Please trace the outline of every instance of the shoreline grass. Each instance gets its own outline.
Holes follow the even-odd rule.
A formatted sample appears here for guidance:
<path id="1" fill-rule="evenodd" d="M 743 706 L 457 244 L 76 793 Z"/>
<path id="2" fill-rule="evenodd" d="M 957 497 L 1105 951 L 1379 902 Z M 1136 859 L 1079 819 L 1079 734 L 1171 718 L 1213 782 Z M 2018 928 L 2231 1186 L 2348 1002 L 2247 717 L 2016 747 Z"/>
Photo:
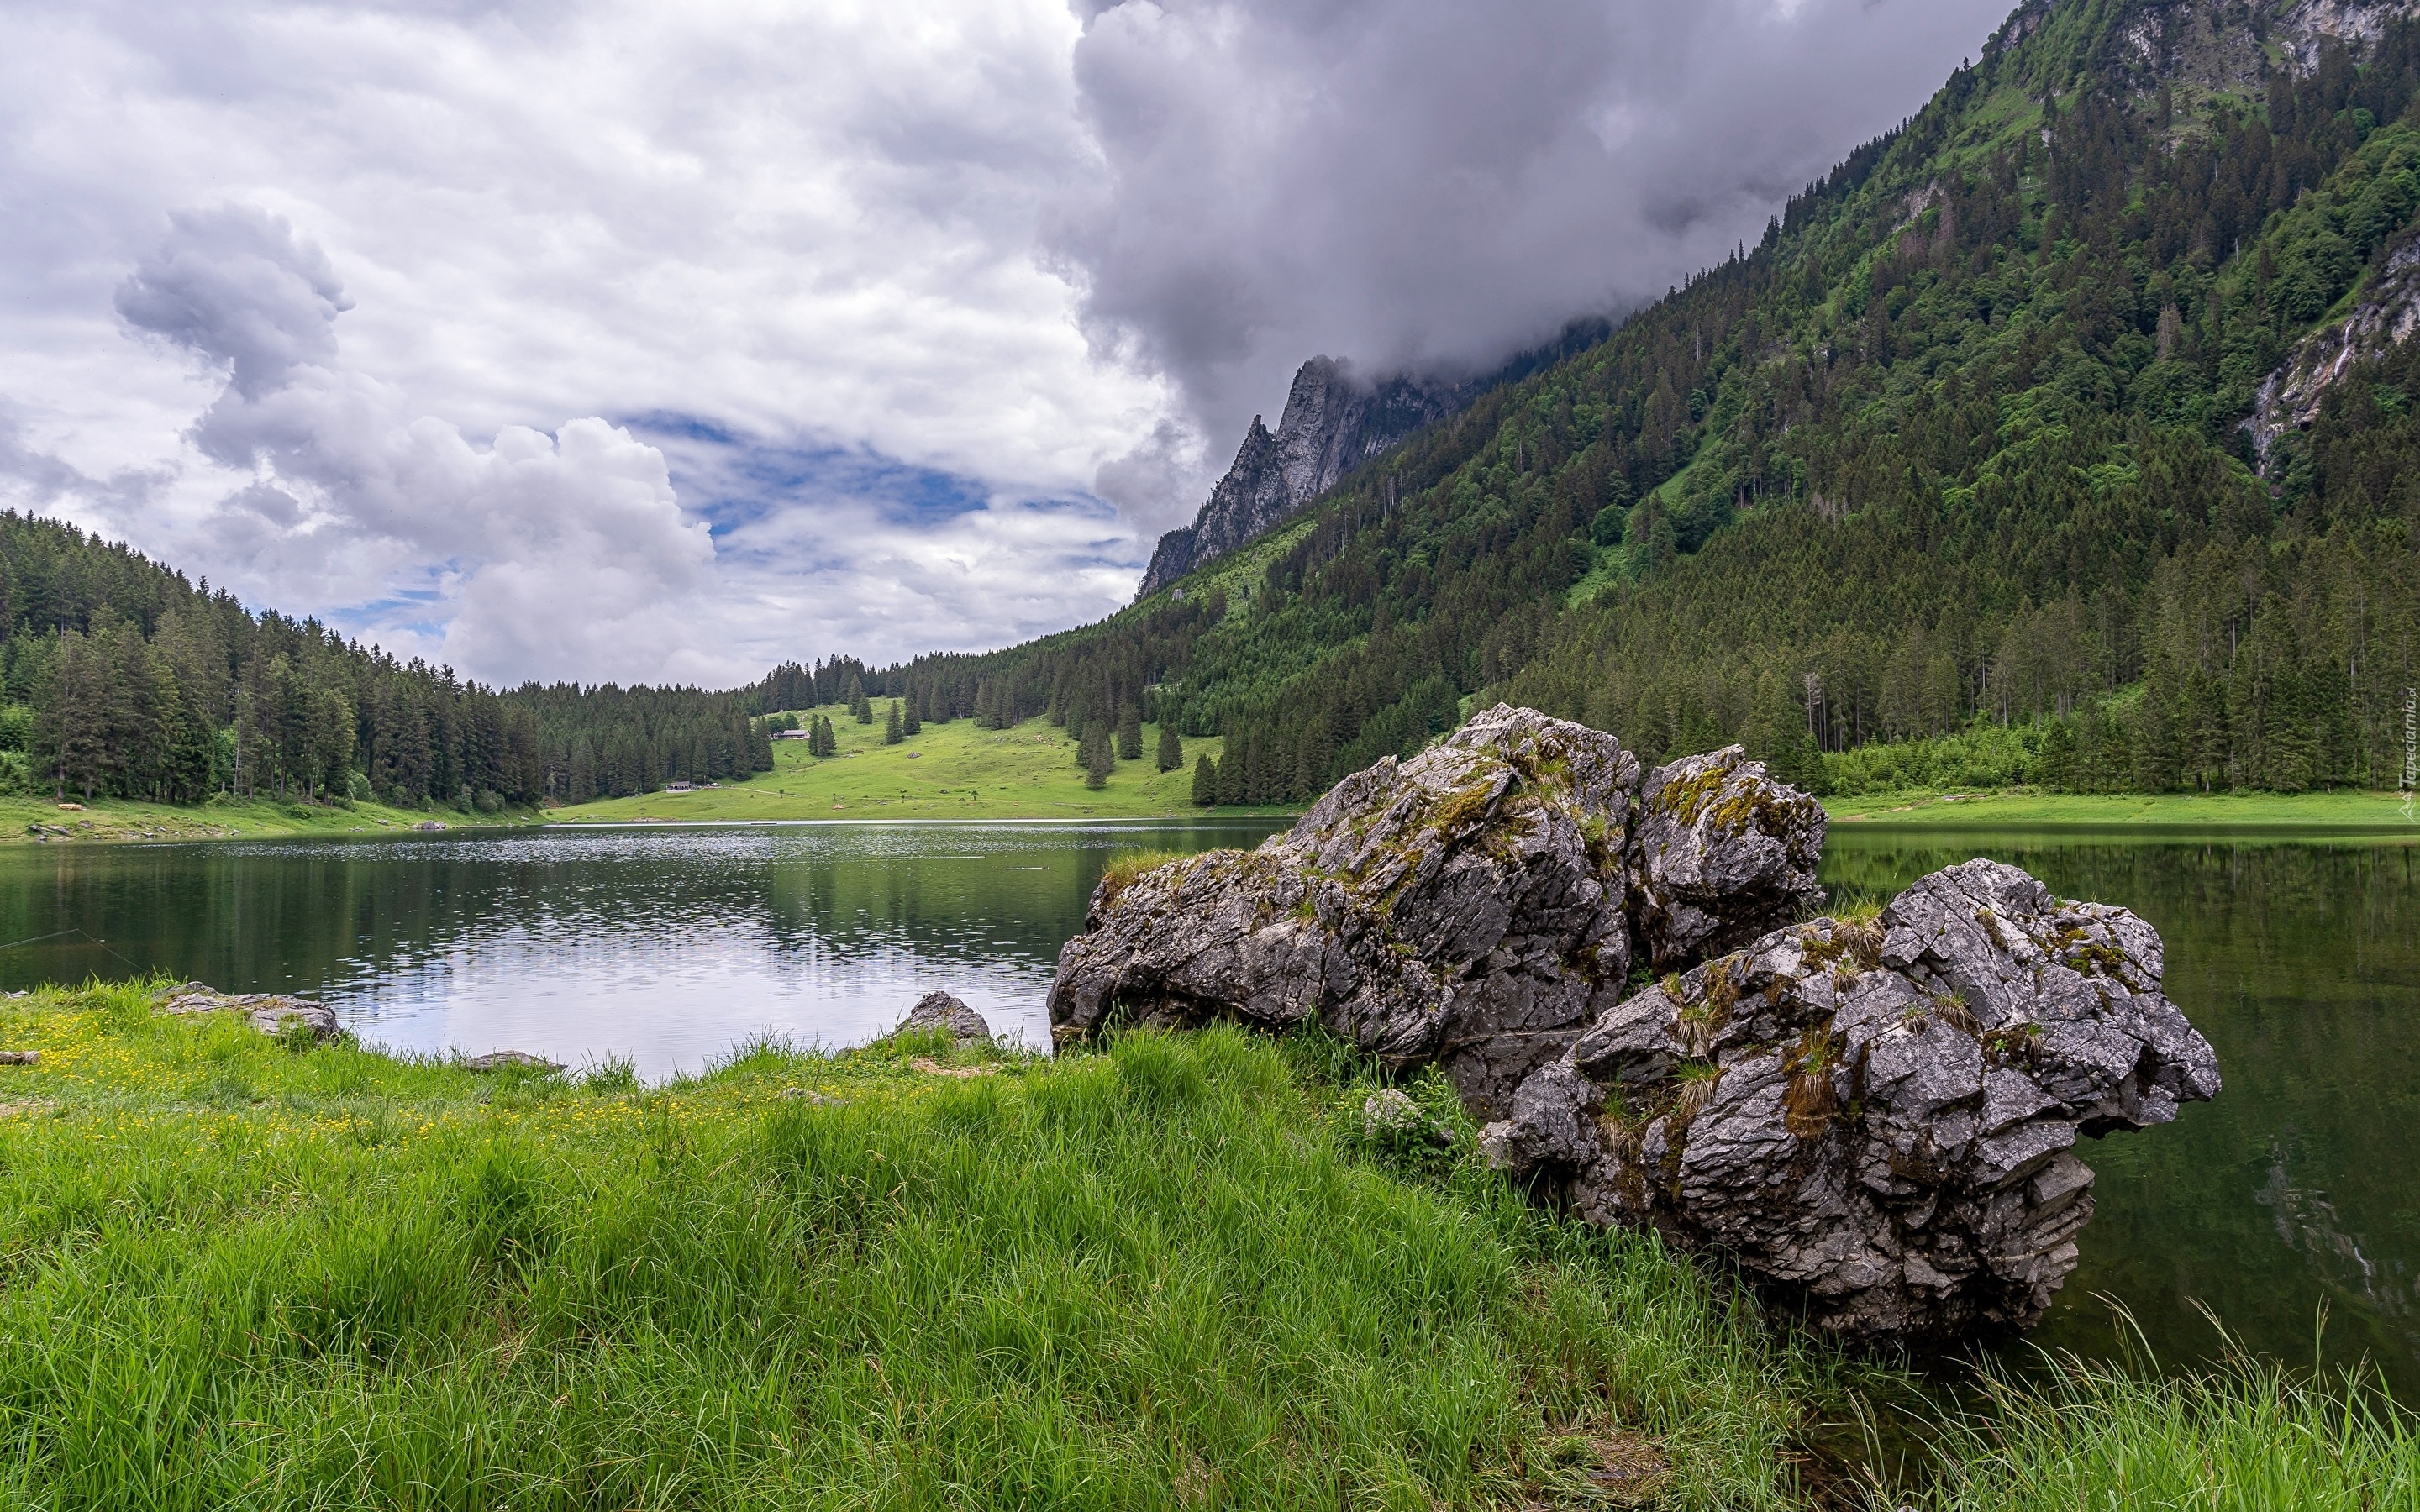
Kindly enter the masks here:
<path id="1" fill-rule="evenodd" d="M 1406 1507 L 1561 1504 L 1625 1485 L 1685 1506 L 1788 1506 L 1794 1404 L 1824 1369 L 1651 1241 L 1559 1225 L 1467 1162 L 1439 1178 L 1403 1177 L 1357 1149 L 1299 1054 L 1233 1029 L 1177 1039 L 1140 1035 L 1064 1061 L 906 1042 L 825 1057 L 755 1045 L 703 1076 L 642 1088 L 622 1066 L 552 1077 L 329 1046 L 297 1052 L 233 1022 L 157 1017 L 142 985 L 40 993 L 0 1010 L 0 1045 L 42 1053 L 0 1082 L 0 1501 L 54 1507 L 301 1506 Z"/>
<path id="2" fill-rule="evenodd" d="M 2020 827 L 2032 825 L 2114 828 L 2332 830 L 2385 834 L 2407 832 L 2420 839 L 2420 817 L 2406 818 L 2403 795 L 2397 793 L 2332 792 L 2293 795 L 2253 793 L 2208 795 L 2178 794 L 2071 795 L 2022 788 L 1900 792 L 1823 800 L 1832 824 L 1876 827 Z"/>
<path id="3" fill-rule="evenodd" d="M 0 843 L 34 844 L 168 841 L 356 834 L 403 834 L 432 822 L 449 829 L 486 826 L 532 826 L 544 821 L 526 810 L 471 816 L 450 810 L 428 810 L 399 809 L 370 802 L 356 802 L 348 807 L 220 795 L 198 805 L 178 805 L 116 798 L 54 800 L 47 796 L 0 796 Z"/>
<path id="4" fill-rule="evenodd" d="M 1452 1092 L 1432 1074 L 1409 1088 L 1457 1141 L 1396 1143 L 1361 1126 L 1372 1074 L 1332 1041 L 1140 1033 L 1060 1059 L 920 1037 L 828 1055 L 754 1043 L 702 1074 L 647 1087 L 618 1062 L 559 1075 L 263 1037 L 230 1016 L 155 1013 L 157 983 L 95 984 L 0 1001 L 0 1048 L 40 1052 L 38 1063 L 0 1067 L 0 1504 L 47 1507 L 1275 1507 L 1807 1506 L 1808 1446 L 1866 1398 L 1915 1389 L 1894 1366 L 1842 1363 L 1651 1238 L 1590 1229 L 1526 1202 L 1483 1166 Z M 1993 1377 L 1988 1411 L 1927 1434 L 1940 1457 L 1910 1488 L 1865 1485 L 1835 1462 L 1823 1506 L 2374 1506 L 2414 1504 L 2420 1441 L 2399 1408 L 2335 1397 L 2249 1363 L 2239 1373 L 2149 1381 L 2081 1365 L 2051 1382 Z"/>

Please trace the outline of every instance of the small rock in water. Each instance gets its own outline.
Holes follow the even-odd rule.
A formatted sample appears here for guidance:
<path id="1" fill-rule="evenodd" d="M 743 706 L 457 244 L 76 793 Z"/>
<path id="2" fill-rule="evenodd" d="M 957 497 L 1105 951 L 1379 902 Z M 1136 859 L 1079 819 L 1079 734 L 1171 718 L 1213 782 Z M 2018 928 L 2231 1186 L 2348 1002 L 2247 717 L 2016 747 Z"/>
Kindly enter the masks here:
<path id="1" fill-rule="evenodd" d="M 190 981 L 169 991 L 161 1010 L 173 1015 L 229 1011 L 241 1011 L 256 1029 L 272 1036 L 285 1032 L 289 1023 L 299 1022 L 307 1026 L 314 1040 L 323 1041 L 336 1038 L 341 1031 L 335 1011 L 321 1002 L 278 994 L 221 994 L 204 984 Z"/>
<path id="2" fill-rule="evenodd" d="M 508 1049 L 490 1052 L 468 1057 L 462 1063 L 467 1070 L 483 1072 L 506 1068 L 527 1068 L 551 1072 L 563 1072 L 564 1065 L 531 1053 Z"/>
<path id="3" fill-rule="evenodd" d="M 919 1000 L 892 1032 L 895 1034 L 946 1031 L 954 1041 L 987 1044 L 993 1041 L 992 1028 L 980 1013 L 949 993 L 935 990 Z"/>

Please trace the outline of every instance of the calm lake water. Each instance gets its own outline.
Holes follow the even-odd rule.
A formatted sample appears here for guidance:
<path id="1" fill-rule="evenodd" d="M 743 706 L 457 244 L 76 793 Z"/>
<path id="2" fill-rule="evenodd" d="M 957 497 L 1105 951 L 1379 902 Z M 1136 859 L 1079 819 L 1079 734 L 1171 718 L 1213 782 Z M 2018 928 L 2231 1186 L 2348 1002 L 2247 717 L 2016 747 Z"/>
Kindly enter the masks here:
<path id="1" fill-rule="evenodd" d="M 755 1034 L 837 1046 L 879 1035 L 924 991 L 945 987 L 1033 1046 L 1048 1043 L 1043 1003 L 1057 954 L 1112 853 L 1252 844 L 1277 825 L 1256 822 L 1191 824 L 799 825 L 519 832 L 371 841 L 35 848 L 0 851 L 0 987 L 158 969 L 231 990 L 287 990 L 325 997 L 365 1039 L 398 1048 L 529 1049 L 576 1065 L 621 1055 L 651 1077 L 696 1068 Z M 2420 899 L 2410 842 L 2063 833 L 1916 834 L 1837 825 L 1824 876 L 1838 895 L 1886 895 L 1931 869 L 1984 854 L 2028 867 L 2062 895 L 2119 903 L 2145 915 L 2166 938 L 2169 992 L 2219 1049 L 2226 1090 L 2164 1128 L 2087 1143 L 2082 1152 L 2100 1173 L 2100 1213 L 2082 1235 L 2083 1262 L 2036 1341 L 2103 1355 L 2114 1342 L 2103 1293 L 2127 1304 L 2164 1361 L 2191 1363 L 2218 1348 L 2204 1304 L 2251 1348 L 2307 1364 L 2321 1304 L 2331 1363 L 2368 1355 L 2407 1400 L 2420 1399 Z"/>

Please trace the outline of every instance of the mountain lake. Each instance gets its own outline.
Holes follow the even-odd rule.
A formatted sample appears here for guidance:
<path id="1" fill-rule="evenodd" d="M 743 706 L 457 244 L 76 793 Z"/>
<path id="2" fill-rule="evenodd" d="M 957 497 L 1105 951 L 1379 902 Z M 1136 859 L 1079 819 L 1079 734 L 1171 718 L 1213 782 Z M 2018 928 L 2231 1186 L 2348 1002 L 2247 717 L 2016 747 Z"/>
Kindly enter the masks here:
<path id="1" fill-rule="evenodd" d="M 411 839 L 8 848 L 0 857 L 0 988 L 159 971 L 232 991 L 287 991 L 328 1000 L 364 1041 L 402 1051 L 524 1049 L 578 1066 L 624 1057 L 652 1079 L 697 1069 L 754 1037 L 842 1047 L 882 1034 L 923 992 L 948 989 L 1028 1046 L 1048 1044 L 1044 1001 L 1060 945 L 1079 928 L 1090 891 L 1114 853 L 1252 844 L 1280 825 L 1259 820 L 1179 823 L 818 824 L 449 833 Z M 2189 1365 L 2234 1344 L 2295 1364 L 2371 1362 L 2403 1400 L 2420 1398 L 2420 938 L 2412 837 L 2086 830 L 1958 831 L 1842 825 L 1833 828 L 1823 876 L 1836 900 L 1882 899 L 1925 872 L 1982 854 L 2027 867 L 2060 895 L 2122 903 L 2151 920 L 2166 941 L 2166 989 L 2219 1050 L 2226 1090 L 2166 1127 L 2085 1143 L 2078 1150 L 2099 1174 L 2099 1213 L 2081 1236 L 2082 1262 L 2032 1342 L 2099 1357 L 2123 1350 L 2111 1304 L 2123 1306 L 2162 1363 Z"/>

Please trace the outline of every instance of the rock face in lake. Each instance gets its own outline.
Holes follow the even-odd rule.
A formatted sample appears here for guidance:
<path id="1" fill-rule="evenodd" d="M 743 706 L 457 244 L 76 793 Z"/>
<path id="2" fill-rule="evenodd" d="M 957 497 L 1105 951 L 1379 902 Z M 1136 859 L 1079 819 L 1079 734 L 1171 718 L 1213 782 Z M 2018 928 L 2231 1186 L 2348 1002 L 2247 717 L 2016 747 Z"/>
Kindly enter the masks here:
<path id="1" fill-rule="evenodd" d="M 929 992 L 915 1004 L 892 1033 L 947 1032 L 953 1040 L 989 1044 L 993 1038 L 990 1026 L 981 1014 L 948 992 Z"/>
<path id="2" fill-rule="evenodd" d="M 1824 824 L 1815 800 L 1769 779 L 1736 748 L 1647 774 L 1611 734 L 1501 704 L 1407 763 L 1388 758 L 1342 780 L 1291 830 L 1251 852 L 1213 852 L 1163 864 L 1121 887 L 1105 881 L 1080 934 L 1063 949 L 1048 1002 L 1055 1038 L 1081 1039 L 1116 1018 L 1184 1026 L 1224 1015 L 1277 1028 L 1313 1019 L 1395 1066 L 1439 1063 L 1473 1109 L 1494 1117 L 1529 1072 L 1561 1054 L 1587 1023 L 1621 1001 L 1639 945 L 1763 932 L 1820 895 L 1812 878 Z"/>
<path id="3" fill-rule="evenodd" d="M 1489 1160 L 1540 1195 L 1595 1223 L 1652 1227 L 1683 1245 L 1719 1250 L 1819 1325 L 1856 1338 L 1935 1337 L 2036 1320 L 2077 1258 L 2072 1238 L 2091 1214 L 2091 1173 L 2071 1150 L 2079 1135 L 2149 1126 L 2219 1090 L 2215 1054 L 2159 989 L 2164 964 L 2157 933 L 2123 908 L 2060 902 L 2023 871 L 1980 859 L 1922 878 L 1867 925 L 1805 918 L 1823 899 L 1814 878 L 1825 829 L 1822 808 L 1730 748 L 1648 771 L 1609 734 L 1501 705 L 1409 762 L 1384 761 L 1342 781 L 1294 827 L 1252 852 L 1209 852 L 1101 885 L 1081 934 L 1064 947 L 1048 1001 L 1055 1037 L 1078 1040 L 1119 1021 L 1183 1028 L 1222 1016 L 1276 1028 L 1313 1020 L 1399 1069 L 1435 1063 L 1481 1119 Z"/>
<path id="4" fill-rule="evenodd" d="M 242 1012 L 253 1026 L 265 1034 L 277 1035 L 293 1023 L 302 1024 L 317 1041 L 333 1040 L 341 1032 L 335 1011 L 318 1001 L 273 994 L 224 995 L 199 982 L 188 982 L 171 992 L 160 1011 L 178 1014 L 229 1011 Z"/>
<path id="5" fill-rule="evenodd" d="M 2156 932 L 2126 909 L 2059 901 L 2020 869 L 1979 858 L 1920 879 L 1865 927 L 1826 919 L 1782 928 L 1603 1012 L 1560 1059 L 1532 1074 L 1481 1140 L 1493 1162 L 1597 1223 L 1653 1227 L 1686 1246 L 1716 1246 L 1823 1327 L 1855 1338 L 1933 1337 L 2036 1321 L 2077 1259 L 2073 1237 L 2092 1214 L 2092 1173 L 2071 1151 L 2078 1136 L 2167 1122 L 2180 1103 L 2213 1097 L 2221 1084 L 2214 1052 L 2160 990 L 2164 958 Z"/>

